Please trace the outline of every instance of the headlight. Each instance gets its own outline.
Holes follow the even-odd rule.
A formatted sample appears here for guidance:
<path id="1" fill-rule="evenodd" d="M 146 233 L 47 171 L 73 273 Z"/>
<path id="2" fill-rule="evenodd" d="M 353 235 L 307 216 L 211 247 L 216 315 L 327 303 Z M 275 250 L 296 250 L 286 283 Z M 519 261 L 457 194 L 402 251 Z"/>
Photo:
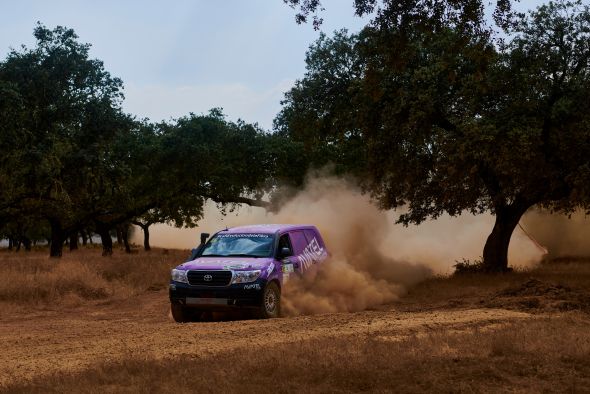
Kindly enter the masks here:
<path id="1" fill-rule="evenodd" d="M 180 282 L 189 284 L 188 283 L 187 276 L 187 271 L 183 270 L 172 269 L 171 273 L 171 277 L 172 281 Z"/>
<path id="2" fill-rule="evenodd" d="M 251 271 L 237 271 L 233 273 L 232 283 L 245 283 L 252 282 L 259 278 L 260 274 L 261 274 L 261 270 L 255 270 Z"/>

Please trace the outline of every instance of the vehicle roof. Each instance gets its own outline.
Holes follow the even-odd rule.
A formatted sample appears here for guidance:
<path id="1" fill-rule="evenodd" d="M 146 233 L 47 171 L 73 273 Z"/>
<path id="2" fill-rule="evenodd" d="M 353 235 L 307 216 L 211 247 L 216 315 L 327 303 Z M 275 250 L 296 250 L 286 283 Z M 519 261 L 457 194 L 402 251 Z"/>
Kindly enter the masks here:
<path id="1" fill-rule="evenodd" d="M 301 229 L 314 229 L 315 231 L 315 226 L 311 225 L 303 225 L 281 224 L 261 224 L 257 225 L 253 225 L 239 226 L 226 229 L 219 232 L 222 233 L 260 233 L 273 234 L 275 233 Z"/>

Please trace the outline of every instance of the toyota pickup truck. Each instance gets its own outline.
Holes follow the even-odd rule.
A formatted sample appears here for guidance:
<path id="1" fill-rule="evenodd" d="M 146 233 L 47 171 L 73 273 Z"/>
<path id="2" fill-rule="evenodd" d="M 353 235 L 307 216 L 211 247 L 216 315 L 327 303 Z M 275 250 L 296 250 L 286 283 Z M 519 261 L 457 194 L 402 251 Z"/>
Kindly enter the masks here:
<path id="1" fill-rule="evenodd" d="M 265 318 L 279 317 L 281 309 L 281 290 L 288 281 L 294 277 L 308 274 L 327 258 L 328 254 L 325 244 L 317 228 L 311 225 L 253 225 L 230 228 L 219 231 L 207 240 L 207 234 L 201 235 L 202 244 L 192 253 L 191 260 L 172 269 L 169 290 L 172 316 L 176 322 L 198 321 L 204 312 L 242 308 L 247 308 L 255 312 L 258 317 Z"/>

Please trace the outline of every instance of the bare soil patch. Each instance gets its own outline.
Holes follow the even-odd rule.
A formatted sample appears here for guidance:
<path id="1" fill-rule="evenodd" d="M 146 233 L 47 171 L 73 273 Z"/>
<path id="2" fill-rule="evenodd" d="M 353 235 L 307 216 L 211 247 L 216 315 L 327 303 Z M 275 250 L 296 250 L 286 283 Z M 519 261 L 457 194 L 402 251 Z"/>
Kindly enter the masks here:
<path id="1" fill-rule="evenodd" d="M 492 307 L 509 309 L 535 311 L 561 311 L 576 310 L 586 312 L 590 312 L 590 294 L 581 289 L 575 289 L 556 283 L 546 282 L 532 278 L 517 286 L 510 287 L 497 293 L 487 304 Z"/>

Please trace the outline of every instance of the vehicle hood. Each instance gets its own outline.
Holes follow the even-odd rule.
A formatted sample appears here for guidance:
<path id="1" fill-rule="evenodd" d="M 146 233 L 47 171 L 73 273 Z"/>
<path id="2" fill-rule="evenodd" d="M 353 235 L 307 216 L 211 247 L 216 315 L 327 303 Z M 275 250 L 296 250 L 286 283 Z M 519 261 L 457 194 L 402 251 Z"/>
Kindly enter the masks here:
<path id="1" fill-rule="evenodd" d="M 267 268 L 273 262 L 273 258 L 256 258 L 234 257 L 201 257 L 185 263 L 177 267 L 177 269 L 192 270 L 232 270 L 236 271 L 243 270 L 255 270 L 259 269 L 262 270 Z"/>

